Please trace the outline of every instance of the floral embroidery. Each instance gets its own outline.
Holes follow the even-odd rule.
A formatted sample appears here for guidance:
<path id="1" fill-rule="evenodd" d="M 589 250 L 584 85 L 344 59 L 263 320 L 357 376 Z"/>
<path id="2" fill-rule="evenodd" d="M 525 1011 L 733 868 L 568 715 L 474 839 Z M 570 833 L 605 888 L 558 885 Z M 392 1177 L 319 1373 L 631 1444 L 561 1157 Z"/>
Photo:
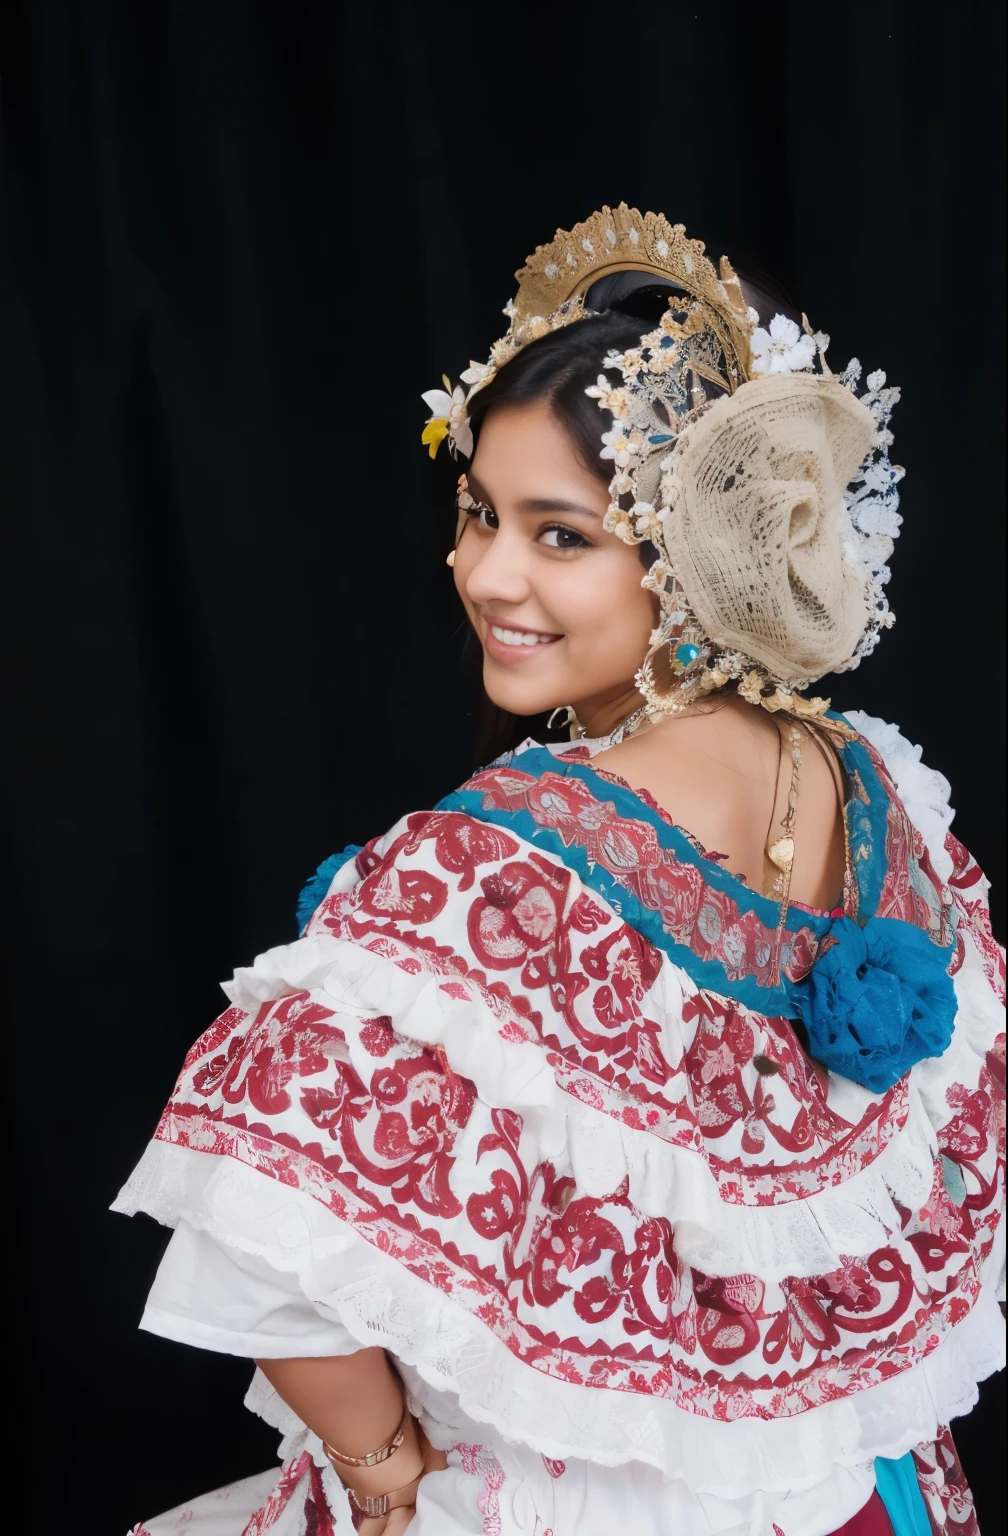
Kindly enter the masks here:
<path id="1" fill-rule="evenodd" d="M 980 1536 L 972 1496 L 962 1469 L 950 1430 L 945 1426 L 934 1443 L 917 1447 L 913 1452 L 918 1474 L 918 1484 L 923 1496 L 933 1536 Z"/>
<path id="2" fill-rule="evenodd" d="M 556 759 L 545 753 L 550 765 L 537 776 L 514 765 L 486 769 L 441 805 L 492 821 L 497 819 L 557 855 L 634 926 L 690 970 L 701 983 L 730 993 L 750 1005 L 787 1005 L 787 992 L 772 979 L 776 918 L 746 909 L 731 892 L 732 877 L 715 867 L 707 879 L 695 853 L 691 861 L 662 842 L 650 822 L 621 815 L 612 799 L 598 799 L 590 786 L 572 773 L 556 772 Z M 804 974 L 814 959 L 819 941 L 812 925 L 803 921 L 786 939 L 785 971 L 794 978 Z M 685 844 L 683 835 L 670 828 L 670 836 Z M 517 762 L 539 755 L 526 753 Z"/>
<path id="3" fill-rule="evenodd" d="M 699 1416 L 780 1418 L 866 1387 L 923 1359 L 973 1306 L 999 1215 L 1003 1159 L 1003 1036 L 973 1082 L 952 1085 L 931 1189 L 919 1208 L 895 1207 L 889 1240 L 825 1274 L 768 1281 L 751 1274 L 711 1276 L 682 1261 L 669 1219 L 642 1211 L 616 1168 L 608 1194 L 583 1186 L 565 1150 L 548 1149 L 520 1110 L 484 1102 L 443 1053 L 395 1031 L 397 1014 L 363 1017 L 322 987 L 290 994 L 246 1014 L 231 1008 L 189 1061 L 157 1134 L 163 1140 L 238 1159 L 279 1182 L 306 1191 L 371 1244 L 474 1314 L 515 1357 L 564 1381 L 667 1398 Z M 359 883 L 326 898 L 310 922 L 306 943 L 330 935 L 479 1015 L 488 1041 L 536 1045 L 576 1118 L 601 1116 L 625 1131 L 702 1157 L 726 1206 L 787 1207 L 867 1169 L 906 1120 L 910 1102 L 904 1080 L 879 1099 L 845 1086 L 846 1115 L 838 1114 L 827 1077 L 803 1053 L 787 1020 L 757 1013 L 722 995 L 685 989 L 674 1024 L 652 1017 L 651 991 L 669 979 L 657 950 L 562 865 L 505 831 L 445 810 L 413 816 L 358 863 Z M 643 833 L 630 839 L 594 800 L 564 795 L 570 780 L 541 790 L 541 803 L 562 823 L 572 802 L 594 847 L 646 869 L 661 846 Z"/>
<path id="4" fill-rule="evenodd" d="M 499 1462 L 485 1447 L 461 1442 L 449 1449 L 448 1456 L 458 1455 L 464 1471 L 471 1476 L 482 1478 L 485 1491 L 477 1497 L 477 1507 L 483 1518 L 482 1530 L 485 1536 L 501 1536 L 502 1526 L 499 1510 L 499 1495 L 504 1483 L 504 1472 Z"/>
<path id="5" fill-rule="evenodd" d="M 973 857 L 951 833 L 946 833 L 945 847 L 953 862 L 953 870 L 949 882 L 953 900 L 980 954 L 987 977 L 1000 1002 L 1004 1005 L 1006 996 L 1005 953 L 994 937 L 985 894 L 989 883 Z M 952 970 L 961 966 L 964 946 L 964 933 L 961 928 L 957 933 L 956 955 Z"/>
<path id="6" fill-rule="evenodd" d="M 309 929 L 343 935 L 414 972 L 419 969 L 439 977 L 445 994 L 465 1000 L 477 992 L 497 1019 L 501 1037 L 546 1045 L 556 1080 L 565 1092 L 626 1125 L 704 1153 L 726 1201 L 758 1205 L 796 1199 L 846 1178 L 852 1153 L 870 1162 L 904 1123 L 908 1106 L 905 1087 L 899 1084 L 880 1102 L 870 1102 L 856 1125 L 837 1115 L 828 1102 L 822 1074 L 807 1060 L 787 1019 L 762 1017 L 706 991 L 683 999 L 682 1018 L 694 1041 L 677 1065 L 663 1053 L 659 1024 L 642 1006 L 661 969 L 660 953 L 584 891 L 575 897 L 571 871 L 534 852 L 523 859 L 503 860 L 474 887 L 475 862 L 454 869 L 459 891 L 471 891 L 460 942 L 458 904 L 448 900 L 429 918 L 426 907 L 387 915 L 388 863 L 394 860 L 401 876 L 417 889 L 450 849 L 456 864 L 458 846 L 449 823 L 467 820 L 454 813 L 410 816 L 408 826 L 352 894 L 338 894 L 323 903 Z M 761 1163 L 774 1161 L 776 1148 L 812 1156 L 795 1158 L 777 1180 L 765 1177 Z M 754 1061 L 758 1056 L 775 1069 L 770 1092 Z M 473 860 L 485 852 L 472 842 Z"/>

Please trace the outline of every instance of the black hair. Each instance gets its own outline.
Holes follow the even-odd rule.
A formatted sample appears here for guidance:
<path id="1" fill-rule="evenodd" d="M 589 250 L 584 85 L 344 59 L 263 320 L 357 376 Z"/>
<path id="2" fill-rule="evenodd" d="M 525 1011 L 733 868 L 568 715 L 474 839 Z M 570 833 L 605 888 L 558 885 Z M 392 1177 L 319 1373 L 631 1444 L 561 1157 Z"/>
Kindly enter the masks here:
<path id="1" fill-rule="evenodd" d="M 497 408 L 542 402 L 548 405 L 566 431 L 584 467 L 608 483 L 613 471 L 610 463 L 600 458 L 601 434 L 613 423 L 607 413 L 602 413 L 597 402 L 585 393 L 601 372 L 603 359 L 610 350 L 622 351 L 636 345 L 643 333 L 641 320 L 614 310 L 573 323 L 532 341 L 500 370 L 491 382 L 474 396 L 468 413 L 475 446 L 487 416 Z"/>
<path id="2" fill-rule="evenodd" d="M 611 462 L 600 458 L 601 434 L 613 421 L 585 391 L 598 380 L 606 353 L 635 347 L 642 335 L 656 327 L 678 285 L 649 273 L 623 272 L 602 277 L 584 295 L 588 317 L 535 339 L 499 370 L 490 383 L 474 395 L 469 411 L 475 451 L 483 424 L 495 408 L 545 402 L 564 427 L 583 466 L 608 485 L 612 474 Z M 546 733 L 546 717 L 516 717 L 492 704 L 481 685 L 478 706 L 478 744 L 480 760 L 484 762 L 515 745 L 526 735 Z M 800 322 L 801 315 L 780 285 L 764 274 L 739 274 L 743 295 L 765 324 L 778 312 Z M 639 546 L 642 564 L 648 569 L 657 556 L 653 546 L 646 543 Z M 709 394 L 716 388 L 705 384 Z"/>

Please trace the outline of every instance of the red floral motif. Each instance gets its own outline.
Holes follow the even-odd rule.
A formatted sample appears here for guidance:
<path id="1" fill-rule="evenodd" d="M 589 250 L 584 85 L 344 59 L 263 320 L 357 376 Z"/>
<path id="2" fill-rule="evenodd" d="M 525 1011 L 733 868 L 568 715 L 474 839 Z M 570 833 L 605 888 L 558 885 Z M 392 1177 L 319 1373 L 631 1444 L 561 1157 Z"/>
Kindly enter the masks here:
<path id="1" fill-rule="evenodd" d="M 946 833 L 945 848 L 953 862 L 953 871 L 949 879 L 949 886 L 961 919 L 957 933 L 956 968 L 962 964 L 965 939 L 967 931 L 981 958 L 987 977 L 1003 1005 L 1006 995 L 1006 976 L 1004 951 L 994 938 L 986 893 L 990 884 L 968 850 L 950 833 Z"/>
<path id="2" fill-rule="evenodd" d="M 254 1108 L 266 1116 L 289 1108 L 291 1101 L 287 1086 L 294 1078 L 313 1075 L 324 1069 L 342 1035 L 329 1023 L 334 1013 L 302 992 L 263 1005 L 243 1041 L 241 1052 L 236 1057 L 233 1041 L 225 1058 L 218 1057 L 196 1075 L 201 1081 L 193 1083 L 199 1091 L 210 1092 L 217 1086 L 218 1074 L 223 1098 L 230 1103 L 240 1103 L 247 1097 Z"/>
<path id="3" fill-rule="evenodd" d="M 293 1502 L 298 1499 L 304 1507 L 310 1498 L 315 1507 L 314 1527 L 319 1536 L 332 1536 L 333 1526 L 331 1515 L 321 1485 L 318 1469 L 314 1468 L 310 1453 L 305 1451 L 285 1464 L 267 1501 L 252 1516 L 244 1528 L 241 1536 L 263 1536 L 278 1525 L 288 1512 Z"/>
<path id="4" fill-rule="evenodd" d="M 402 975 L 440 990 L 447 1041 L 458 1028 L 485 1030 L 506 1078 L 521 1057 L 510 1046 L 534 1047 L 552 1073 L 581 1142 L 557 1136 L 564 1117 L 483 1102 L 444 1051 L 395 1032 L 395 1020 L 343 1008 L 323 986 L 264 1004 L 254 1016 L 230 1009 L 188 1063 L 157 1134 L 164 1140 L 231 1157 L 317 1200 L 365 1240 L 477 1319 L 505 1348 L 537 1370 L 576 1384 L 664 1396 L 699 1416 L 779 1418 L 863 1389 L 922 1360 L 974 1303 L 1001 1207 L 1004 1085 L 1002 1035 L 972 1079 L 949 1088 L 946 1122 L 938 1127 L 942 1175 L 919 1210 L 894 1212 L 894 1229 L 875 1253 L 847 1261 L 833 1273 L 765 1286 L 752 1275 L 709 1277 L 680 1261 L 671 1224 L 636 1207 L 624 1169 L 665 1142 L 705 1159 L 724 1205 L 785 1205 L 829 1189 L 869 1166 L 905 1122 L 910 1094 L 904 1082 L 878 1100 L 847 1085 L 840 1115 L 828 1078 L 804 1057 L 791 1026 L 691 986 L 616 913 L 582 889 L 566 866 L 515 840 L 492 844 L 463 832 L 464 817 L 417 816 L 367 860 L 357 887 L 322 903 L 307 936 L 337 935 Z M 616 828 L 606 810 L 559 777 L 560 790 L 539 780 L 541 812 L 564 824 L 570 814 L 609 858 L 641 859 L 634 878 L 655 875 L 649 830 Z M 596 1140 L 615 1188 L 599 1193 Z"/>
<path id="5" fill-rule="evenodd" d="M 449 1448 L 447 1454 L 450 1460 L 457 1456 L 466 1474 L 482 1479 L 485 1490 L 478 1496 L 477 1507 L 483 1518 L 482 1528 L 483 1536 L 501 1536 L 502 1526 L 499 1510 L 499 1496 L 505 1480 L 503 1469 L 495 1457 L 483 1446 L 461 1442 Z"/>
<path id="6" fill-rule="evenodd" d="M 902 1125 L 909 1109 L 905 1084 L 867 1105 L 857 1125 L 836 1114 L 828 1101 L 828 1078 L 803 1053 L 789 1021 L 765 1018 L 705 991 L 686 998 L 681 1011 L 687 1050 L 676 1064 L 669 1058 L 659 1022 L 645 1006 L 664 962 L 661 953 L 585 891 L 572 898 L 570 870 L 534 851 L 524 859 L 506 860 L 482 877 L 474 893 L 454 898 L 419 926 L 397 917 L 375 921 L 370 891 L 384 878 L 384 866 L 373 866 L 356 894 L 329 897 L 316 912 L 308 931 L 329 931 L 364 945 L 413 973 L 423 969 L 439 976 L 445 996 L 466 1002 L 476 989 L 498 1019 L 502 1039 L 543 1043 L 563 1090 L 627 1125 L 705 1153 L 726 1201 L 761 1205 L 796 1199 L 848 1177 L 853 1164 L 866 1165 Z M 409 831 L 393 841 L 385 857 L 401 871 L 439 864 L 443 817 L 411 817 Z M 464 913 L 465 943 L 459 944 L 458 921 Z"/>
<path id="7" fill-rule="evenodd" d="M 762 1308 L 764 1285 L 753 1275 L 739 1275 L 729 1279 L 708 1277 L 695 1270 L 691 1273 L 696 1306 L 696 1336 L 699 1346 L 708 1359 L 720 1366 L 732 1364 L 750 1354 L 759 1343 L 760 1331 L 758 1320 L 765 1316 Z"/>
<path id="8" fill-rule="evenodd" d="M 211 1052 L 216 1050 L 229 1039 L 235 1027 L 245 1016 L 240 1009 L 233 1007 L 226 1010 L 197 1040 L 186 1055 L 183 1065 L 183 1071 Z"/>
<path id="9" fill-rule="evenodd" d="M 497 863 L 518 853 L 520 845 L 516 839 L 502 830 L 457 813 L 434 813 L 430 818 L 410 818 L 417 823 L 417 829 L 425 839 L 434 836 L 436 861 L 444 869 L 459 876 L 458 891 L 467 891 L 472 887 L 477 865 L 488 863 Z"/>
<path id="10" fill-rule="evenodd" d="M 980 1536 L 972 1496 L 959 1460 L 950 1429 L 944 1426 L 935 1442 L 915 1448 L 913 1452 L 920 1489 L 923 1497 L 933 1536 Z"/>
<path id="11" fill-rule="evenodd" d="M 499 871 L 481 880 L 482 895 L 469 907 L 468 928 L 470 942 L 479 963 L 491 969 L 511 969 L 544 950 L 552 948 L 561 923 L 564 901 L 570 878 L 566 868 L 538 860 L 534 862 L 517 861 L 505 864 Z M 522 978 L 525 985 L 536 984 Z"/>
<path id="12" fill-rule="evenodd" d="M 361 909 L 378 918 L 390 918 L 417 924 L 428 922 L 442 911 L 447 899 L 447 887 L 445 882 L 422 870 L 402 869 L 384 863 L 361 883 L 358 899 Z"/>
<path id="13" fill-rule="evenodd" d="M 367 1087 L 347 1061 L 336 1064 L 335 1086 L 308 1087 L 302 1091 L 301 1104 L 310 1122 L 338 1142 L 347 1161 L 377 1189 L 388 1190 L 393 1199 L 406 1205 L 412 1203 L 431 1215 L 455 1216 L 462 1208 L 449 1183 L 455 1134 L 466 1124 L 475 1094 L 470 1081 L 444 1071 L 432 1052 L 413 1059 L 400 1059 L 376 1069 Z"/>
<path id="14" fill-rule="evenodd" d="M 760 985 L 772 985 L 776 933 L 752 912 L 744 912 L 728 893 L 708 885 L 697 865 L 680 862 L 670 850 L 661 847 L 651 824 L 619 815 L 613 803 L 597 800 L 583 780 L 549 771 L 537 779 L 514 766 L 484 769 L 463 787 L 483 795 L 486 807 L 528 812 L 538 824 L 558 831 L 565 843 L 580 843 L 592 861 L 606 869 L 647 908 L 660 914 L 663 927 L 676 942 L 690 948 L 700 958 L 720 961 L 731 978 L 753 977 Z M 816 957 L 818 942 L 813 930 L 804 928 L 788 936 L 783 968 L 793 980 L 805 974 Z"/>
<path id="15" fill-rule="evenodd" d="M 863 1266 L 849 1264 L 844 1270 L 826 1278 L 818 1285 L 804 1278 L 790 1277 L 783 1287 L 787 1305 L 776 1315 L 762 1342 L 762 1354 L 767 1363 L 776 1366 L 787 1349 L 792 1361 L 799 1361 L 808 1347 L 823 1351 L 835 1349 L 841 1340 L 840 1330 L 831 1319 L 829 1297 L 846 1296 L 856 1304 L 869 1294 L 878 1301 L 878 1290 L 865 1283 L 867 1278 Z"/>
<path id="16" fill-rule="evenodd" d="M 849 1154 L 851 1134 L 868 1127 L 854 1127 L 829 1104 L 828 1074 L 803 1054 L 789 1020 L 764 1018 L 744 1011 L 731 1001 L 701 991 L 683 1002 L 683 1019 L 697 1026 L 683 1063 L 690 1077 L 698 1121 L 708 1142 L 717 1140 L 741 1128 L 741 1149 L 749 1158 L 763 1155 L 771 1142 L 795 1154 L 828 1143 L 844 1158 Z M 786 1098 L 791 1100 L 795 1110 L 787 1119 L 780 1113 Z"/>
<path id="17" fill-rule="evenodd" d="M 361 1027 L 360 1036 L 362 1043 L 370 1054 L 376 1057 L 384 1057 L 393 1047 L 396 1039 L 390 1017 L 385 1016 L 367 1020 Z"/>

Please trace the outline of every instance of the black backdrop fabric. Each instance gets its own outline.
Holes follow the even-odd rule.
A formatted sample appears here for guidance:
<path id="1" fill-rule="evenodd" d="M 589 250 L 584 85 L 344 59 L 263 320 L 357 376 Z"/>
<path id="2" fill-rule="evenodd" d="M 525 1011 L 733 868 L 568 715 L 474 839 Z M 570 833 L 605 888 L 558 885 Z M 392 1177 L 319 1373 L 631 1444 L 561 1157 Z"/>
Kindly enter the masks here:
<path id="1" fill-rule="evenodd" d="M 890 595 L 899 623 L 860 672 L 837 681 L 835 701 L 895 720 L 953 782 L 957 830 L 992 876 L 996 931 L 1003 937 L 1002 7 L 991 4 L 607 4 L 438 7 L 413 3 L 36 3 L 4 7 L 4 483 L 11 865 L 8 1068 L 19 1208 L 13 1266 L 23 1281 L 22 1429 L 47 1471 L 19 1530 L 121 1532 L 134 1520 L 271 1462 L 276 1437 L 240 1407 L 249 1367 L 136 1332 L 165 1233 L 106 1211 L 156 1123 L 186 1048 L 220 1008 L 219 980 L 262 948 L 292 936 L 295 894 L 318 860 L 454 787 L 472 767 L 473 703 L 461 662 L 461 622 L 443 562 L 453 523 L 450 468 L 421 449 L 422 391 L 486 354 L 524 253 L 608 200 L 662 210 L 721 252 L 774 273 L 833 340 L 834 367 L 855 353 L 903 386 L 895 455 L 908 469 Z M 1003 1384 L 994 1381 L 957 1433 L 988 1532 L 1002 1524 Z"/>

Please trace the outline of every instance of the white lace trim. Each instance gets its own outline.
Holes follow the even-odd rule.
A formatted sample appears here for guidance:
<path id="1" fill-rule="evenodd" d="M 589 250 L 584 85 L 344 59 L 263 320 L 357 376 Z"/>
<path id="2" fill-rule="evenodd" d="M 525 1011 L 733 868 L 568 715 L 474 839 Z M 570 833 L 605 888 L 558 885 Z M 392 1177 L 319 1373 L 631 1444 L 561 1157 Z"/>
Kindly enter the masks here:
<path id="1" fill-rule="evenodd" d="M 283 1272 L 296 1273 L 305 1296 L 324 1314 L 333 1315 L 362 1345 L 388 1347 L 407 1370 L 409 1384 L 421 1406 L 429 1392 L 451 1394 L 468 1419 L 552 1458 L 578 1457 L 609 1466 L 641 1461 L 695 1489 L 736 1497 L 761 1489 L 805 1488 L 827 1477 L 833 1465 L 855 1466 L 876 1455 L 894 1457 L 935 1436 L 938 1426 L 968 1411 L 977 1398 L 976 1382 L 1004 1366 L 1004 1326 L 997 1304 L 986 1287 L 971 1312 L 922 1363 L 860 1392 L 784 1419 L 724 1422 L 701 1418 L 653 1396 L 580 1386 L 531 1370 L 468 1310 L 368 1244 L 312 1197 L 289 1188 L 278 1201 L 276 1184 L 234 1160 L 153 1141 L 113 1208 L 130 1214 L 142 1209 L 168 1225 L 183 1219 L 219 1241 L 261 1257 Z M 278 1426 L 297 1432 L 297 1422 Z"/>

